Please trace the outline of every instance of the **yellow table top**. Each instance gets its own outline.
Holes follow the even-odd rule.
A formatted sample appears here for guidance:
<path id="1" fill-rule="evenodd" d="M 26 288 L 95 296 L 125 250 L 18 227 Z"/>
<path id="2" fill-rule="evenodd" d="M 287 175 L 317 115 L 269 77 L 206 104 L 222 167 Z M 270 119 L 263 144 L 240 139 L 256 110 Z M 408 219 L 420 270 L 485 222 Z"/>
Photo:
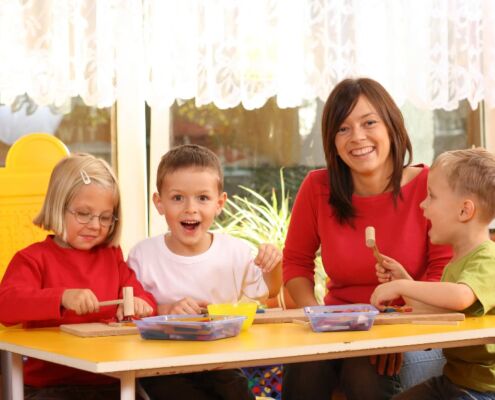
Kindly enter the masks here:
<path id="1" fill-rule="evenodd" d="M 57 328 L 32 329 L 8 328 L 0 331 L 0 349 L 98 373 L 108 373 L 124 371 L 141 371 L 141 376 L 148 374 L 143 370 L 159 369 L 163 372 L 183 372 L 216 368 L 230 368 L 235 366 L 264 365 L 275 363 L 337 358 L 439 347 L 454 347 L 486 343 L 495 343 L 495 316 L 486 316 L 479 318 L 468 318 L 457 326 L 447 325 L 378 325 L 367 331 L 313 333 L 310 327 L 291 323 L 254 325 L 248 330 L 236 337 L 214 341 L 143 340 L 139 335 L 81 338 L 61 331 Z"/>

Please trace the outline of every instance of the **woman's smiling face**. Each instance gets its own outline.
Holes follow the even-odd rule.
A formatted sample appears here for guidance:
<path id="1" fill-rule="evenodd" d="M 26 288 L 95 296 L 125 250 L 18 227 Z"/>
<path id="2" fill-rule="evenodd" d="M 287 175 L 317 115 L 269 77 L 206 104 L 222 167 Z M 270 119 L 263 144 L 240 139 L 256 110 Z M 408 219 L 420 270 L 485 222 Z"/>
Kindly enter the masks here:
<path id="1" fill-rule="evenodd" d="M 371 175 L 386 169 L 392 172 L 392 160 L 390 150 L 391 145 L 389 135 L 385 124 L 377 111 L 365 96 L 361 95 L 358 99 L 355 106 L 341 125 L 335 137 L 335 145 L 339 156 L 345 164 L 349 167 L 354 178 L 360 176 Z"/>

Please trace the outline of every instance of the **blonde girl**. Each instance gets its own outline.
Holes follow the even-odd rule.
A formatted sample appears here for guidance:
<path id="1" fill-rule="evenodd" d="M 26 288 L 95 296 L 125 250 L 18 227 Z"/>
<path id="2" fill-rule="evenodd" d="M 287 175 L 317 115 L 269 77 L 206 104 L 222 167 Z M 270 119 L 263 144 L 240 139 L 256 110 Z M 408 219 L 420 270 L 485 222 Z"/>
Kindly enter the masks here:
<path id="1" fill-rule="evenodd" d="M 11 261 L 0 285 L 0 322 L 7 325 L 20 323 L 27 328 L 54 326 L 73 323 L 94 322 L 111 319 L 122 319 L 123 313 L 121 306 L 100 307 L 98 302 L 121 298 L 123 286 L 132 286 L 135 290 L 135 316 L 149 316 L 157 309 L 153 296 L 145 291 L 125 262 L 119 244 L 121 228 L 121 213 L 119 189 L 114 173 L 106 162 L 87 154 L 74 154 L 57 163 L 51 176 L 46 197 L 40 213 L 33 221 L 37 226 L 53 232 L 44 241 L 33 244 L 18 252 Z M 30 358 L 24 363 L 25 399 L 75 399 L 79 398 L 92 399 L 119 398 L 119 387 L 114 379 Z"/>

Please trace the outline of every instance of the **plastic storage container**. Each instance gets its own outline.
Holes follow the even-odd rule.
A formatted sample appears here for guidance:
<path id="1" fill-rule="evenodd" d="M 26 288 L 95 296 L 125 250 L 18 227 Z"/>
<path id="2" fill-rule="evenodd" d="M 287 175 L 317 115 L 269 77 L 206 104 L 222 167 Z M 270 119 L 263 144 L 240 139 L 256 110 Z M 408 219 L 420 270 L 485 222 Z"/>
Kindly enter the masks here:
<path id="1" fill-rule="evenodd" d="M 160 316 L 150 317 L 134 321 L 138 328 L 142 338 L 147 339 L 182 340 L 202 341 L 215 340 L 235 336 L 239 334 L 242 324 L 246 317 L 242 316 L 215 316 L 193 315 L 164 315 Z"/>
<path id="2" fill-rule="evenodd" d="M 373 324 L 375 317 L 379 312 L 374 306 L 367 304 L 353 304 L 351 305 L 323 306 L 313 306 L 304 308 L 305 313 L 308 317 L 314 332 L 339 331 L 369 330 Z"/>

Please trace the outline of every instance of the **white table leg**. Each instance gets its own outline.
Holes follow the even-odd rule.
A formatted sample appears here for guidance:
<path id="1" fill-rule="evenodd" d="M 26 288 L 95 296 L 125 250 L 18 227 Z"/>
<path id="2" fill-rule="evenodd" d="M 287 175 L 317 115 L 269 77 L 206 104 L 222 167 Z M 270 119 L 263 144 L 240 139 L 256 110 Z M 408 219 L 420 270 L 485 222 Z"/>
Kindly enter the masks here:
<path id="1" fill-rule="evenodd" d="M 135 400 L 135 389 L 136 385 L 135 378 L 135 371 L 127 371 L 125 372 L 121 372 L 120 374 L 121 396 L 121 400 Z"/>
<path id="2" fill-rule="evenodd" d="M 12 371 L 11 360 L 11 353 L 4 351 L 0 351 L 1 365 L 2 379 L 2 383 L 1 387 L 2 387 L 1 399 L 7 400 L 11 400 L 12 398 L 11 369 Z"/>
<path id="3" fill-rule="evenodd" d="M 4 363 L 2 363 L 2 373 L 8 373 L 7 378 L 10 378 L 10 384 L 8 388 L 9 393 L 7 399 L 10 400 L 24 400 L 24 382 L 22 364 L 22 355 L 20 354 L 6 352 L 5 363 L 7 366 L 7 371 L 3 371 Z M 4 357 L 2 357 L 2 362 L 4 361 Z"/>

